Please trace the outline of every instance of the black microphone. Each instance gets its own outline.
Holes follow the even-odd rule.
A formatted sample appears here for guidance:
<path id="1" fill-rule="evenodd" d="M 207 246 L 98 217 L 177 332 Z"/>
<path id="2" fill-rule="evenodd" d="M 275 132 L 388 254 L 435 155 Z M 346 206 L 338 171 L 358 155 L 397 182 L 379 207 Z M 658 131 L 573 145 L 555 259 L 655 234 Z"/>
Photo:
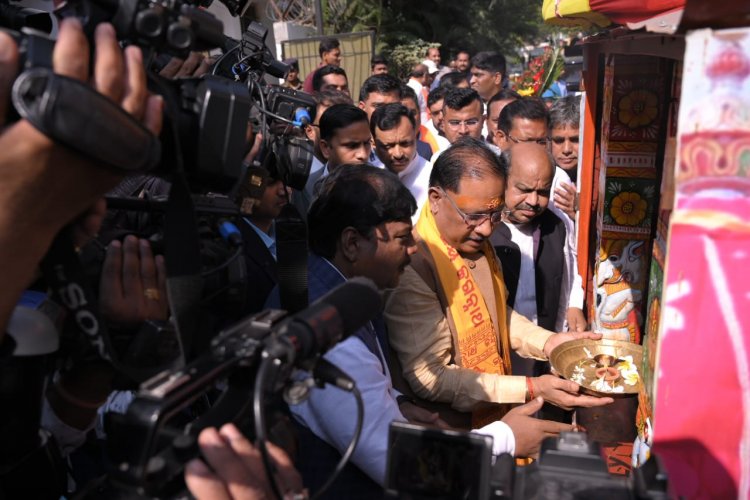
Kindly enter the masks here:
<path id="1" fill-rule="evenodd" d="M 266 351 L 269 355 L 283 357 L 292 355 L 297 363 L 323 353 L 367 323 L 382 311 L 383 304 L 380 292 L 371 280 L 363 277 L 356 277 L 337 287 L 305 309 L 285 320 L 278 327 L 275 341 L 266 346 Z"/>

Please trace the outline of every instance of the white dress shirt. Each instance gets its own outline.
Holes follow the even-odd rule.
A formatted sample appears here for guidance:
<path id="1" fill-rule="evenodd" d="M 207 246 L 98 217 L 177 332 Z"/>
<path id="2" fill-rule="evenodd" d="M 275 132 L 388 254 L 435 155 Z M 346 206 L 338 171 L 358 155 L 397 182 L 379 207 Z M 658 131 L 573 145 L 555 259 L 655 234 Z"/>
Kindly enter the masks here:
<path id="1" fill-rule="evenodd" d="M 431 133 L 435 138 L 438 144 L 438 151 L 444 150 L 450 147 L 450 143 L 447 138 L 441 135 L 434 125 L 432 119 L 421 122 Z"/>
<path id="2" fill-rule="evenodd" d="M 359 468 L 380 485 L 384 485 L 386 472 L 389 426 L 392 421 L 407 421 L 401 412 L 396 398 L 400 394 L 392 385 L 388 368 L 357 336 L 353 335 L 328 351 L 323 357 L 352 377 L 361 393 L 364 405 L 364 418 L 360 440 L 351 460 Z M 301 404 L 288 406 L 294 417 L 319 437 L 342 453 L 350 443 L 355 429 L 356 404 L 353 396 L 345 391 L 327 385 L 323 388 L 313 388 L 309 398 Z M 515 453 L 515 441 L 512 431 L 504 422 L 499 421 L 472 432 L 493 436 L 493 450 L 494 454 Z"/>
<path id="3" fill-rule="evenodd" d="M 427 104 L 425 101 L 423 90 L 424 86 L 413 78 L 410 78 L 406 85 L 412 89 L 413 89 L 417 97 L 419 110 L 420 110 L 420 118 L 423 124 L 429 119 L 427 112 Z"/>
<path id="4" fill-rule="evenodd" d="M 521 260 L 520 264 L 519 277 L 513 308 L 517 312 L 536 324 L 538 320 L 537 313 L 535 276 L 533 228 L 530 224 L 514 224 L 506 221 L 502 222 L 509 228 L 511 235 L 511 239 L 519 248 Z"/>
<path id="5" fill-rule="evenodd" d="M 548 207 L 556 215 L 562 220 L 566 228 L 566 275 L 568 278 L 567 286 L 563 287 L 563 293 L 568 293 L 568 307 L 583 308 L 584 294 L 582 279 L 578 271 L 577 264 L 577 237 L 575 223 L 555 204 L 554 197 L 555 190 L 563 183 L 572 184 L 571 180 L 567 173 L 559 167 L 556 167 L 551 190 L 550 201 Z"/>
<path id="6" fill-rule="evenodd" d="M 416 224 L 422 207 L 427 200 L 427 196 L 429 187 L 429 179 L 432 168 L 431 163 L 423 158 L 419 154 L 415 154 L 415 157 L 404 170 L 397 174 L 402 183 L 406 186 L 414 197 L 417 203 L 417 210 L 412 217 L 413 224 Z"/>

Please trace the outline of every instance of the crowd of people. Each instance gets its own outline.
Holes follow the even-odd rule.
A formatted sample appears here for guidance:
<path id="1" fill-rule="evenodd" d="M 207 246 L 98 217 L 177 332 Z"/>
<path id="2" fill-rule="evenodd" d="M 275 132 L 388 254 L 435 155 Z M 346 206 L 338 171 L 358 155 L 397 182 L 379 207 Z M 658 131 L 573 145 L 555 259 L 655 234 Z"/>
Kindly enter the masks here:
<path id="1" fill-rule="evenodd" d="M 294 60 L 284 85 L 311 93 L 317 105 L 315 116 L 300 132 L 313 144 L 314 157 L 305 189 L 290 190 L 278 179 L 269 179 L 241 228 L 248 286 L 253 289 L 243 311 L 244 315 L 280 305 L 275 223 L 285 205 L 292 203 L 306 220 L 309 238 L 308 293 L 310 302 L 355 276 L 369 278 L 386 296 L 384 312 L 323 356 L 354 379 L 365 405 L 361 438 L 349 464 L 324 498 L 383 498 L 389 425 L 396 421 L 489 434 L 494 438 L 493 453 L 535 458 L 543 439 L 573 428 L 570 409 L 607 405 L 613 400 L 580 394 L 578 384 L 552 375 L 547 359 L 554 348 L 570 340 L 601 337 L 588 330 L 581 279 L 577 271 L 575 226 L 579 99 L 571 94 L 548 103 L 509 90 L 505 57 L 497 52 L 458 52 L 450 66 L 441 66 L 441 51 L 431 47 L 404 82 L 389 74 L 385 58 L 372 58 L 372 73 L 352 97 L 337 39 L 320 42 L 320 66 L 302 79 Z M 58 231 L 73 222 L 77 246 L 85 246 L 100 230 L 105 211 L 99 197 L 123 181 L 121 174 L 96 165 L 82 155 L 55 143 L 23 119 L 2 130 L 0 248 L 8 263 L 0 319 L 6 325 L 22 292 L 34 281 L 36 269 Z M 185 483 L 196 498 L 270 499 L 273 480 L 286 498 L 302 498 L 319 490 L 353 438 L 357 409 L 351 396 L 331 386 L 313 388 L 308 400 L 288 407 L 298 444 L 294 452 L 270 445 L 276 476 L 267 479 L 258 449 L 232 424 L 205 430 L 198 437 L 203 456 L 186 465 Z M 141 52 L 132 46 L 121 52 L 110 25 L 97 28 L 94 63 L 79 22 L 64 20 L 53 56 L 55 72 L 90 84 L 157 135 L 161 128 L 162 98 L 148 93 Z M 132 235 L 108 243 L 99 289 L 103 319 L 119 326 L 169 320 L 164 258 L 153 253 L 149 241 Z M 42 419 L 65 457 L 73 456 L 92 433 L 103 436 L 98 420 L 105 411 L 123 411 L 132 396 L 112 391 L 113 370 L 100 362 L 58 369 L 46 389 Z M 18 49 L 11 38 L 0 32 L 0 116 L 7 116 L 10 87 L 18 72 Z M 20 340 L 0 330 L 4 363 Z M 249 163 L 259 154 L 257 146 L 246 155 Z"/>

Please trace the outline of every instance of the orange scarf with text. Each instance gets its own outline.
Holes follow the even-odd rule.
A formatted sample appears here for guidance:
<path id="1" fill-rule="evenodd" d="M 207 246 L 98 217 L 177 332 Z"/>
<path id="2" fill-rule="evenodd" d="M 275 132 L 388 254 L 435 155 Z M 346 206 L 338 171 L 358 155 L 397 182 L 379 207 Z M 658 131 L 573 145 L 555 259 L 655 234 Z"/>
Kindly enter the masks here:
<path id="1" fill-rule="evenodd" d="M 488 306 L 495 306 L 500 334 L 500 346 L 498 346 L 497 337 L 487 304 L 468 267 L 459 253 L 443 239 L 438 230 L 428 201 L 423 208 L 416 226 L 416 230 L 427 246 L 437 268 L 439 281 L 447 299 L 450 313 L 457 331 L 458 346 L 463 368 L 468 368 L 478 372 L 502 375 L 511 373 L 510 350 L 510 340 L 506 326 L 506 290 L 501 271 L 490 242 L 486 240 L 482 249 L 492 272 L 492 281 L 496 302 Z M 474 411 L 472 417 L 472 424 L 474 428 L 498 419 L 503 415 L 493 408 L 490 412 Z"/>

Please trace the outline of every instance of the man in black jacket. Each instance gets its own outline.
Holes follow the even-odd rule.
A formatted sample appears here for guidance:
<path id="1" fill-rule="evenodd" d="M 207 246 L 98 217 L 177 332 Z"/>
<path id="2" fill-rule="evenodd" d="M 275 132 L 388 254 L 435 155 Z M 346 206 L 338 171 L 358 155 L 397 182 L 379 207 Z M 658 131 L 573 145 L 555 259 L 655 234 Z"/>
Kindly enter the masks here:
<path id="1" fill-rule="evenodd" d="M 257 312 L 262 309 L 269 294 L 277 282 L 275 219 L 279 216 L 284 206 L 288 203 L 287 190 L 282 181 L 270 178 L 263 189 L 262 194 L 251 203 L 243 203 L 244 222 L 239 228 L 242 235 L 244 255 L 247 269 L 248 284 L 245 313 Z"/>
<path id="2" fill-rule="evenodd" d="M 572 278 L 567 270 L 567 261 L 571 258 L 571 250 L 567 244 L 565 225 L 555 214 L 547 210 L 554 173 L 554 161 L 546 147 L 534 142 L 523 142 L 503 151 L 507 157 L 509 169 L 505 195 L 505 206 L 503 222 L 497 226 L 490 239 L 502 263 L 504 279 L 508 292 L 508 305 L 542 327 L 554 331 L 563 331 L 568 311 Z M 533 364 L 522 358 L 513 359 L 514 375 L 522 374 L 533 375 Z"/>

